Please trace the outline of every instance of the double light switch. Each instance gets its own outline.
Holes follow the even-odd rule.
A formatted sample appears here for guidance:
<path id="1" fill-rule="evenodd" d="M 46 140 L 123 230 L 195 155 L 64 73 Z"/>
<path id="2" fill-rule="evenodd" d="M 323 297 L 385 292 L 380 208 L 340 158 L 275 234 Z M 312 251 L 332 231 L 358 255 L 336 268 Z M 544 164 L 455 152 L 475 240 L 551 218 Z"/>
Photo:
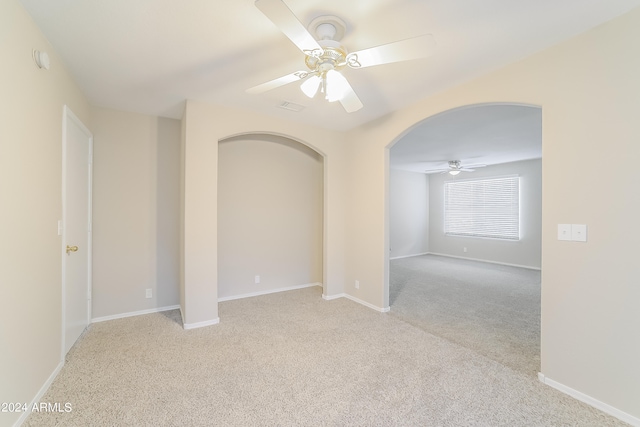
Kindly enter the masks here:
<path id="1" fill-rule="evenodd" d="M 558 240 L 586 242 L 587 240 L 587 226 L 584 224 L 558 224 Z"/>

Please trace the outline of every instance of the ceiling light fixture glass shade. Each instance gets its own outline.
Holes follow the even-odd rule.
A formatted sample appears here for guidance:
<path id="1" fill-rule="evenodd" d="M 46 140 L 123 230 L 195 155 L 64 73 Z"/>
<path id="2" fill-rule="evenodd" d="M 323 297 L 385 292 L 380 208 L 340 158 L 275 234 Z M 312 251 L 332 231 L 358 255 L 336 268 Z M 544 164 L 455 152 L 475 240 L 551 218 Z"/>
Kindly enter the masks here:
<path id="1" fill-rule="evenodd" d="M 460 170 L 450 170 L 449 173 L 450 174 L 454 176 L 460 173 Z"/>
<path id="2" fill-rule="evenodd" d="M 325 94 L 325 98 L 330 102 L 338 101 L 344 98 L 348 91 L 350 86 L 345 77 L 338 71 L 332 69 L 320 75 L 313 75 L 303 82 L 300 87 L 304 94 L 310 98 L 314 98 L 319 90 Z"/>
<path id="3" fill-rule="evenodd" d="M 319 75 L 313 75 L 303 82 L 300 87 L 304 94 L 310 98 L 313 98 L 316 94 L 322 80 Z"/>
<path id="4" fill-rule="evenodd" d="M 329 70 L 326 74 L 326 99 L 330 102 L 341 100 L 345 96 L 349 89 L 349 85 L 345 77 L 339 72 L 335 70 Z"/>

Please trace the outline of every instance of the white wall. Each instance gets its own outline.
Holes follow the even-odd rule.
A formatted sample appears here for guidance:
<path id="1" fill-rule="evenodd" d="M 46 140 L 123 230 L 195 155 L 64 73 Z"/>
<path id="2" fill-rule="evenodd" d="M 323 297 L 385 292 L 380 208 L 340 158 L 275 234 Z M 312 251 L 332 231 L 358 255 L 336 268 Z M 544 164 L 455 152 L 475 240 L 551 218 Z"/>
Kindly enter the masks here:
<path id="1" fill-rule="evenodd" d="M 92 317 L 96 318 L 175 305 L 179 304 L 179 253 L 180 141 L 181 123 L 177 120 L 97 108 L 92 108 L 92 118 L 94 138 L 93 298 Z M 145 289 L 152 289 L 152 299 L 145 298 Z"/>
<path id="2" fill-rule="evenodd" d="M 323 161 L 320 155 L 305 145 L 282 137 L 266 135 L 257 135 L 249 137 L 238 137 L 225 140 L 219 144 L 218 159 L 218 297 L 223 298 L 272 290 L 282 288 L 322 282 L 323 250 Z M 254 284 L 255 275 L 260 275 L 260 284 Z"/>
<path id="3" fill-rule="evenodd" d="M 540 268 L 541 264 L 542 212 L 541 201 L 542 179 L 541 159 L 508 163 L 480 168 L 472 173 L 458 175 L 455 179 L 477 179 L 508 175 L 518 175 L 520 179 L 520 229 L 521 239 L 517 241 L 451 236 L 444 235 L 444 183 L 452 179 L 450 174 L 436 174 L 431 176 L 430 187 L 430 245 L 429 252 L 434 253 L 536 268 Z M 467 247 L 467 252 L 462 251 Z"/>
<path id="4" fill-rule="evenodd" d="M 62 241 L 57 232 L 57 221 L 62 218 L 62 127 L 63 107 L 65 103 L 91 129 L 89 106 L 84 97 L 65 69 L 63 63 L 17 0 L 2 0 L 0 4 L 0 49 L 4 61 L 0 69 L 0 234 L 2 241 L 0 248 L 0 300 L 3 304 L 0 313 L 0 402 L 31 402 L 44 384 L 61 364 Z M 46 51 L 52 60 L 50 71 L 37 68 L 32 58 L 32 49 Z M 12 425 L 21 414 L 0 412 L 0 426 Z"/>
<path id="5" fill-rule="evenodd" d="M 640 157 L 640 127 L 637 122 L 640 115 L 640 56 L 635 54 L 640 38 L 640 8 L 568 41 L 467 83 L 428 98 L 347 134 L 350 174 L 347 224 L 346 284 L 360 278 L 360 289 L 346 288 L 347 292 L 378 307 L 388 307 L 388 218 L 386 214 L 389 146 L 408 130 L 426 118 L 462 106 L 498 102 L 541 106 L 543 115 L 542 284 L 541 354 L 542 372 L 546 377 L 640 420 L 640 335 L 636 325 L 640 325 L 640 288 L 637 284 L 640 268 L 637 258 L 637 243 L 640 239 L 640 198 L 631 196 L 637 194 L 637 171 L 633 168 L 618 168 L 615 173 L 602 173 L 603 167 L 619 164 L 620 160 Z M 588 243 L 557 241 L 557 225 L 561 223 L 588 224 Z"/>
<path id="6" fill-rule="evenodd" d="M 389 210 L 390 254 L 391 258 L 422 254 L 429 251 L 429 175 L 401 170 L 391 169 L 389 173 Z"/>

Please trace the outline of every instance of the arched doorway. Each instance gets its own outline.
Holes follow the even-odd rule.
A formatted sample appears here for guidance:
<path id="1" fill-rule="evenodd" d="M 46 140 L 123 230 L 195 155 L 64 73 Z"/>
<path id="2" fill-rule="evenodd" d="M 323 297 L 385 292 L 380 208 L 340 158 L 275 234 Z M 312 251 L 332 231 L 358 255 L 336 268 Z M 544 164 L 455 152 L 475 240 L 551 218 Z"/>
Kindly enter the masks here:
<path id="1" fill-rule="evenodd" d="M 384 288 L 393 314 L 434 334 L 467 347 L 514 369 L 535 375 L 540 369 L 540 282 L 541 250 L 541 141 L 541 108 L 533 106 L 506 104 L 480 104 L 453 109 L 425 119 L 411 128 L 389 146 L 386 239 L 389 258 Z M 515 223 L 516 231 L 496 231 L 498 218 L 482 219 L 495 204 L 503 204 L 502 194 L 493 194 L 478 202 L 479 189 L 509 180 L 512 189 L 509 227 Z M 473 189 L 463 195 L 452 201 L 453 188 Z M 465 203 L 459 212 L 454 210 L 461 202 Z M 477 202 L 483 204 L 475 214 Z M 463 172 L 456 169 L 457 160 Z"/>

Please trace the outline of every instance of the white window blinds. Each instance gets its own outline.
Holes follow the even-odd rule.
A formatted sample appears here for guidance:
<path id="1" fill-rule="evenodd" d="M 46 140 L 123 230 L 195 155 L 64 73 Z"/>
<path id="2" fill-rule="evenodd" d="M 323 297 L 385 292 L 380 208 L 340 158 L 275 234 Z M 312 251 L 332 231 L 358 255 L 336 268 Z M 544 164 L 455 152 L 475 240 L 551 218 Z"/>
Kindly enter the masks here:
<path id="1" fill-rule="evenodd" d="M 445 182 L 445 235 L 492 238 L 512 240 L 519 240 L 519 176 L 508 176 L 496 178 Z"/>

